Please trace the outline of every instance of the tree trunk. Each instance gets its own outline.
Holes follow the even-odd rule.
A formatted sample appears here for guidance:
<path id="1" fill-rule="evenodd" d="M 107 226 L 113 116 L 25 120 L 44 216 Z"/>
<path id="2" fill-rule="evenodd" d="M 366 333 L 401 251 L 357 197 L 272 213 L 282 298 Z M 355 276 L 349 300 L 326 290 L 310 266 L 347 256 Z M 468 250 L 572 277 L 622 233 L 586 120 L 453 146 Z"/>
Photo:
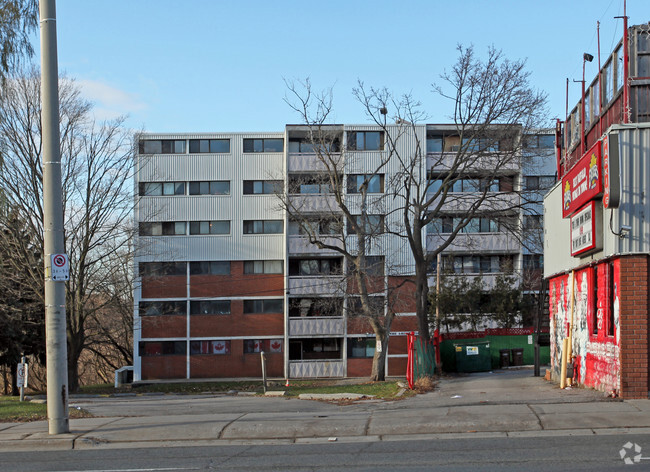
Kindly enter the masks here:
<path id="1" fill-rule="evenodd" d="M 428 285 L 426 265 L 426 261 L 416 261 L 415 268 L 415 281 L 416 289 L 415 293 L 416 301 L 416 312 L 418 320 L 419 337 L 424 342 L 429 342 L 430 338 L 429 325 L 428 300 Z"/>
<path id="2" fill-rule="evenodd" d="M 19 389 L 17 385 L 17 365 L 15 362 L 10 365 L 11 375 L 10 373 L 11 380 L 12 392 L 12 396 L 18 396 L 19 394 Z"/>
<path id="3" fill-rule="evenodd" d="M 386 356 L 388 344 L 389 333 L 382 335 L 376 333 L 376 340 L 377 344 L 373 358 L 371 377 L 370 381 L 385 381 L 386 373 Z M 381 345 L 381 352 L 377 349 Z"/>

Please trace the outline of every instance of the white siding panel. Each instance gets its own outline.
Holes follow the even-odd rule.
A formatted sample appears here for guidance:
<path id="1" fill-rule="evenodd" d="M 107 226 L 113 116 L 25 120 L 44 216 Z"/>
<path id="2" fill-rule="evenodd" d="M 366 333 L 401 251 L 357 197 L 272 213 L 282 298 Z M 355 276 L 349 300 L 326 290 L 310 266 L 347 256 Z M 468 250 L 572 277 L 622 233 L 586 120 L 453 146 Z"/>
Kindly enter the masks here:
<path id="1" fill-rule="evenodd" d="M 184 221 L 217 220 L 231 220 L 233 217 L 231 196 L 177 196 L 175 197 L 143 197 L 140 201 L 140 221 Z"/>
<path id="2" fill-rule="evenodd" d="M 138 251 L 141 261 L 203 260 L 243 260 L 260 259 L 271 260 L 284 258 L 283 235 L 248 235 L 243 237 L 229 236 L 186 236 L 158 237 L 139 237 L 141 247 Z"/>
<path id="3" fill-rule="evenodd" d="M 194 154 L 190 155 L 166 155 L 140 156 L 140 163 L 139 181 L 181 181 L 232 180 L 233 174 L 233 156 L 229 154 Z"/>

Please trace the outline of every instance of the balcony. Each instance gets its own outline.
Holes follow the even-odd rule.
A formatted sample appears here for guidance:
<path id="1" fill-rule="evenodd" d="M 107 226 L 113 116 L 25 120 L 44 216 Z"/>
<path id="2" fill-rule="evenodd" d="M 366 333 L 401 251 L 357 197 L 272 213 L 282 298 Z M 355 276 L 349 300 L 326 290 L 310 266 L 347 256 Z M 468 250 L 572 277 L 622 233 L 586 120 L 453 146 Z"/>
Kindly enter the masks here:
<path id="1" fill-rule="evenodd" d="M 445 253 L 460 252 L 465 253 L 469 252 L 476 253 L 507 253 L 520 252 L 521 248 L 521 243 L 515 236 L 507 233 L 473 233 L 471 234 L 458 234 L 449 247 L 445 249 Z M 447 239 L 448 235 L 429 234 L 427 237 L 427 249 L 431 251 L 437 248 Z"/>
<path id="2" fill-rule="evenodd" d="M 322 155 L 321 157 L 316 153 L 288 153 L 288 171 L 304 172 L 309 171 L 328 171 L 322 159 L 331 160 L 330 167 L 341 168 L 343 167 L 343 158 L 341 153 L 334 153 L 327 155 Z"/>
<path id="3" fill-rule="evenodd" d="M 291 204 L 296 210 L 302 213 L 320 212 L 329 214 L 333 212 L 339 213 L 341 212 L 340 207 L 337 205 L 334 194 L 291 194 L 289 197 Z"/>
<path id="4" fill-rule="evenodd" d="M 466 168 L 462 163 L 460 169 L 455 169 L 465 172 L 469 170 L 478 173 L 485 171 L 494 172 L 497 168 L 499 173 L 517 172 L 520 168 L 520 160 L 518 155 L 493 153 L 475 157 L 468 155 L 473 161 L 470 168 Z M 454 167 L 454 162 L 457 157 L 455 152 L 447 152 L 445 153 L 436 152 L 432 153 L 427 153 L 427 170 L 443 173 Z"/>
<path id="5" fill-rule="evenodd" d="M 341 317 L 306 317 L 302 318 L 289 318 L 289 336 L 306 336 L 319 335 L 342 336 L 344 335 L 344 319 Z"/>
<path id="6" fill-rule="evenodd" d="M 297 276 L 293 277 L 289 277 L 289 291 L 292 296 L 305 295 L 323 295 L 327 294 L 336 295 L 342 295 L 345 287 L 344 277 L 340 276 Z"/>
<path id="7" fill-rule="evenodd" d="M 333 250 L 321 249 L 310 243 L 308 238 L 303 236 L 288 236 L 288 250 L 289 254 L 339 254 Z M 337 247 L 342 247 L 343 243 L 340 239 L 334 238 L 322 238 L 322 242 Z"/>
<path id="8" fill-rule="evenodd" d="M 521 204 L 521 196 L 516 192 L 489 192 L 485 197 L 478 209 L 477 213 L 485 212 L 504 211 L 516 208 Z M 469 192 L 459 192 L 457 193 L 449 193 L 442 207 L 442 211 L 450 213 L 462 213 L 467 211 L 476 203 L 477 199 L 481 194 Z M 439 200 L 435 199 L 429 207 L 436 207 Z M 426 196 L 430 198 L 433 194 Z"/>
<path id="9" fill-rule="evenodd" d="M 289 378 L 317 378 L 340 377 L 344 377 L 345 365 L 343 360 L 313 360 L 307 361 L 304 360 L 300 361 L 289 361 Z"/>

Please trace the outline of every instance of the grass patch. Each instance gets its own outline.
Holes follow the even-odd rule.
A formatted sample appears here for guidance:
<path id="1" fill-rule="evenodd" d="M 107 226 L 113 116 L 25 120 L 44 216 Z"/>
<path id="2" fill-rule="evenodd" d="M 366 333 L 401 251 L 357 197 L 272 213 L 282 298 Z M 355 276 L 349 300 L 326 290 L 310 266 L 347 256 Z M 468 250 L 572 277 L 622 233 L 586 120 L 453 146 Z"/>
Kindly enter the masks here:
<path id="1" fill-rule="evenodd" d="M 0 396 L 0 422 L 26 422 L 43 420 L 47 420 L 47 406 L 43 403 L 34 403 L 27 401 L 20 402 L 19 397 L 5 396 Z M 69 409 L 69 417 L 74 418 L 93 417 L 90 413 L 84 410 L 74 409 Z"/>
<path id="2" fill-rule="evenodd" d="M 105 395 L 128 392 L 137 394 L 154 393 L 170 394 L 225 393 L 231 391 L 263 393 L 262 381 L 237 381 L 235 382 L 188 382 L 142 383 L 117 389 L 111 384 L 105 384 L 86 386 L 81 387 L 80 393 Z M 290 380 L 290 386 L 286 387 L 284 381 L 271 380 L 267 382 L 267 390 L 284 390 L 287 396 L 297 396 L 304 393 L 324 394 L 333 393 L 355 393 L 385 399 L 393 399 L 401 389 L 396 382 L 362 382 L 354 384 L 348 381 L 332 380 Z M 404 396 L 408 396 L 412 393 L 408 389 Z"/>
<path id="3" fill-rule="evenodd" d="M 332 383 L 327 386 L 327 382 L 299 382 L 291 383 L 289 387 L 283 387 L 287 396 L 297 396 L 301 394 L 323 394 L 352 393 L 375 397 L 381 399 L 394 399 L 401 389 L 396 382 L 370 382 L 355 384 L 346 384 Z"/>

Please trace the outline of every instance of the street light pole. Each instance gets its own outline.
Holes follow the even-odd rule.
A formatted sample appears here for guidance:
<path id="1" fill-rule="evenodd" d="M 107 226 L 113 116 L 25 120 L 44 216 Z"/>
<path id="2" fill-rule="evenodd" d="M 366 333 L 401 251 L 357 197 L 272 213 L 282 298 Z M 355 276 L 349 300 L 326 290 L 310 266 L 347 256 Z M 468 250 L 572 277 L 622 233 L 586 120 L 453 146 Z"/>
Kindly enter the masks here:
<path id="1" fill-rule="evenodd" d="M 55 0 L 40 0 L 41 60 L 42 127 L 43 167 L 43 218 L 44 240 L 46 343 L 47 369 L 47 406 L 49 434 L 69 433 L 66 325 L 65 281 L 52 279 L 52 261 L 53 255 L 65 253 L 63 229 L 63 220 L 59 126 L 58 65 L 57 56 L 56 19 Z"/>

